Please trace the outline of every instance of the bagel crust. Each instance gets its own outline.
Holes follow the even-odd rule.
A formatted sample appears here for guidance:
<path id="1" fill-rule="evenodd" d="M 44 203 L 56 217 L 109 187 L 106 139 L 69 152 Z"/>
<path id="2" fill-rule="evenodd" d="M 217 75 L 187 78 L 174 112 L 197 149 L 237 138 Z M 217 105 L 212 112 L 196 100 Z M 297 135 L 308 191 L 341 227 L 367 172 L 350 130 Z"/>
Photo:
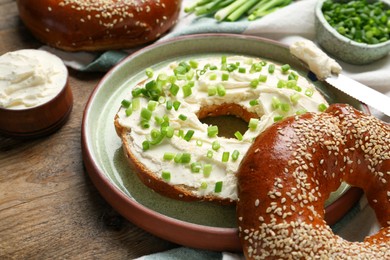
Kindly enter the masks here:
<path id="1" fill-rule="evenodd" d="M 243 159 L 237 174 L 239 200 L 237 204 L 237 213 L 240 237 L 246 259 L 262 259 L 266 258 L 287 259 L 390 259 L 390 125 L 356 110 L 348 105 L 336 104 L 331 106 L 323 113 L 312 113 L 291 117 L 272 126 L 259 135 Z M 382 229 L 376 234 L 365 238 L 364 242 L 349 242 L 334 234 L 324 219 L 324 203 L 330 193 L 338 188 L 342 181 L 363 189 L 371 206 L 375 212 Z"/>
<path id="2" fill-rule="evenodd" d="M 181 0 L 67 0 L 17 0 L 17 4 L 21 20 L 37 39 L 50 46 L 67 51 L 97 51 L 113 49 L 120 49 L 129 48 L 153 41 L 169 30 L 176 23 L 179 13 L 181 4 Z"/>

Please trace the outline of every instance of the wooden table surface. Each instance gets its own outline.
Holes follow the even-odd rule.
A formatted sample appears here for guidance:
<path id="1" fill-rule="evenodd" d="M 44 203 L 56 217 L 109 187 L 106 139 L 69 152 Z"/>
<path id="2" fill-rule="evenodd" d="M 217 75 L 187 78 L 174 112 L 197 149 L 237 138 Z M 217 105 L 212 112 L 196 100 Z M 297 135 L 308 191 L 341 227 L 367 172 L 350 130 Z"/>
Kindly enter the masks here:
<path id="1" fill-rule="evenodd" d="M 143 255 L 166 250 L 178 246 L 156 237 L 142 230 L 122 217 L 101 197 L 84 168 L 81 152 L 81 125 L 84 108 L 91 92 L 104 74 L 81 73 L 69 69 L 70 83 L 74 97 L 73 110 L 67 123 L 58 131 L 47 137 L 31 140 L 19 140 L 0 136 L 0 259 L 132 259 Z M 10 51 L 29 48 L 37 48 L 42 45 L 32 37 L 19 18 L 15 0 L 0 0 L 0 55 Z"/>

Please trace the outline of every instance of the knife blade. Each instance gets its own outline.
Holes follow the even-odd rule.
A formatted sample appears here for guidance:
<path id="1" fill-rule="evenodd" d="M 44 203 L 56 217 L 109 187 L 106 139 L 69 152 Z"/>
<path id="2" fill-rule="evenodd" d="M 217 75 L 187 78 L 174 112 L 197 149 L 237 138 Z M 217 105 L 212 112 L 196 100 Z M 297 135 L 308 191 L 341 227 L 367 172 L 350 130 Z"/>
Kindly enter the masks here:
<path id="1" fill-rule="evenodd" d="M 326 78 L 325 77 L 325 81 L 332 86 L 351 96 L 356 99 L 365 104 L 372 107 L 390 117 L 390 97 L 387 96 L 359 82 L 342 74 L 337 75 L 332 75 Z"/>

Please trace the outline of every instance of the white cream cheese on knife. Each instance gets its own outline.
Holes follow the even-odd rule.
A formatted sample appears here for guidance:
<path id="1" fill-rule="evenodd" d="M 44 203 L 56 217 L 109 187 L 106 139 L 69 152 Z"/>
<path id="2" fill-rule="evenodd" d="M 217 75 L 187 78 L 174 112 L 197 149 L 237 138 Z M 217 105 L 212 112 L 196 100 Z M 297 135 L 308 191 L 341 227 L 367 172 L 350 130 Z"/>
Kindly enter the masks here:
<path id="1" fill-rule="evenodd" d="M 324 79 L 328 77 L 332 74 L 339 74 L 342 69 L 340 65 L 333 59 L 331 58 L 311 41 L 307 40 L 302 40 L 293 43 L 290 47 L 290 53 L 305 62 L 309 67 L 312 72 L 320 79 Z"/>
<path id="2" fill-rule="evenodd" d="M 122 107 L 118 113 L 119 117 L 119 122 L 122 126 L 130 129 L 131 150 L 140 162 L 160 177 L 163 171 L 170 173 L 169 183 L 173 185 L 186 185 L 193 188 L 193 192 L 198 196 L 210 195 L 233 200 L 237 200 L 236 179 L 235 174 L 243 157 L 251 145 L 254 138 L 277 120 L 306 111 L 318 112 L 320 107 L 327 107 L 327 102 L 311 83 L 292 69 L 288 69 L 284 72 L 281 65 L 251 57 L 239 56 L 227 56 L 227 64 L 236 64 L 238 68 L 230 72 L 221 69 L 221 56 L 196 59 L 197 67 L 192 69 L 195 75 L 193 79 L 176 80 L 175 84 L 181 89 L 175 97 L 169 91 L 169 83 L 164 88 L 164 100 L 153 109 L 149 128 L 143 128 L 140 123 L 142 119 L 140 110 L 148 106 L 149 99 L 141 96 L 137 98 L 140 102 L 140 108 L 132 111 L 131 115 L 126 115 L 126 108 Z M 214 137 L 208 137 L 208 125 L 201 122 L 196 115 L 201 108 L 213 105 L 219 105 L 233 103 L 240 105 L 248 111 L 257 114 L 258 120 L 254 129 L 248 129 L 242 136 L 242 140 L 218 136 Z M 166 138 L 159 144 L 150 146 L 150 149 L 144 150 L 142 143 L 150 139 L 152 129 L 161 129 L 154 120 L 155 116 L 162 118 L 166 114 L 169 118 L 169 124 L 176 131 L 172 138 Z M 190 153 L 191 157 L 191 162 L 184 164 L 162 159 L 167 152 L 174 154 Z M 170 64 L 164 68 L 154 72 L 154 80 L 161 74 L 168 76 L 174 75 L 173 69 L 179 66 L 179 61 Z M 191 167 L 192 163 L 198 163 L 203 167 L 210 164 L 212 168 L 210 175 L 203 175 L 202 170 L 194 173 Z M 208 89 L 222 84 L 226 93 L 222 96 L 215 94 L 210 96 Z M 180 106 L 177 111 L 175 109 L 167 110 L 166 105 L 167 100 L 180 101 Z M 176 134 L 181 131 L 185 134 L 191 129 L 195 132 L 189 142 Z M 191 80 L 193 84 L 190 95 L 185 98 L 182 89 Z M 261 71 L 251 72 L 252 65 L 262 63 Z M 224 151 L 229 153 L 229 158 L 227 162 L 222 161 Z M 212 145 L 216 140 L 220 145 L 220 149 L 213 149 Z M 222 189 L 216 192 L 216 183 L 222 183 Z M 237 159 L 233 159 L 232 155 L 236 150 L 239 155 Z M 274 73 L 269 72 L 269 66 L 275 66 Z M 262 77 L 266 76 L 265 82 L 257 80 Z M 180 115 L 186 115 L 186 120 L 180 119 Z M 228 79 L 224 78 L 223 74 L 229 74 Z M 291 79 L 292 75 L 296 74 L 297 78 Z M 132 95 L 126 98 L 131 101 Z M 131 91 L 135 86 L 129 86 Z M 210 69 L 213 65 L 217 69 Z M 152 80 L 147 78 L 146 83 Z"/>
<path id="3" fill-rule="evenodd" d="M 66 68 L 61 59 L 45 51 L 29 49 L 25 49 L 3 54 L 0 58 L 0 107 L 11 109 L 24 109 L 38 106 L 52 99 L 63 89 L 66 84 L 68 73 Z"/>

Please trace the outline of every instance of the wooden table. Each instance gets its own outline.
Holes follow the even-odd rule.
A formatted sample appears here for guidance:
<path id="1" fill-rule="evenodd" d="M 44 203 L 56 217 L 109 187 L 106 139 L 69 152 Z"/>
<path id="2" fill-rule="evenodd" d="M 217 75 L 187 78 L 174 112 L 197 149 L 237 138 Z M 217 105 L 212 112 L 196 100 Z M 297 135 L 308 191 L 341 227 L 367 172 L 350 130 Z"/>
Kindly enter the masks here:
<path id="1" fill-rule="evenodd" d="M 70 82 L 74 97 L 73 111 L 67 123 L 58 132 L 43 138 L 25 141 L 0 136 L 0 259 L 132 259 L 143 255 L 161 251 L 176 247 L 176 245 L 149 234 L 123 218 L 102 198 L 90 180 L 83 166 L 81 151 L 81 125 L 84 107 L 91 92 L 104 74 L 82 73 L 70 70 Z M 18 11 L 14 0 L 0 0 L 0 55 L 10 51 L 29 48 L 37 48 L 42 45 L 34 39 L 18 18 Z"/>

